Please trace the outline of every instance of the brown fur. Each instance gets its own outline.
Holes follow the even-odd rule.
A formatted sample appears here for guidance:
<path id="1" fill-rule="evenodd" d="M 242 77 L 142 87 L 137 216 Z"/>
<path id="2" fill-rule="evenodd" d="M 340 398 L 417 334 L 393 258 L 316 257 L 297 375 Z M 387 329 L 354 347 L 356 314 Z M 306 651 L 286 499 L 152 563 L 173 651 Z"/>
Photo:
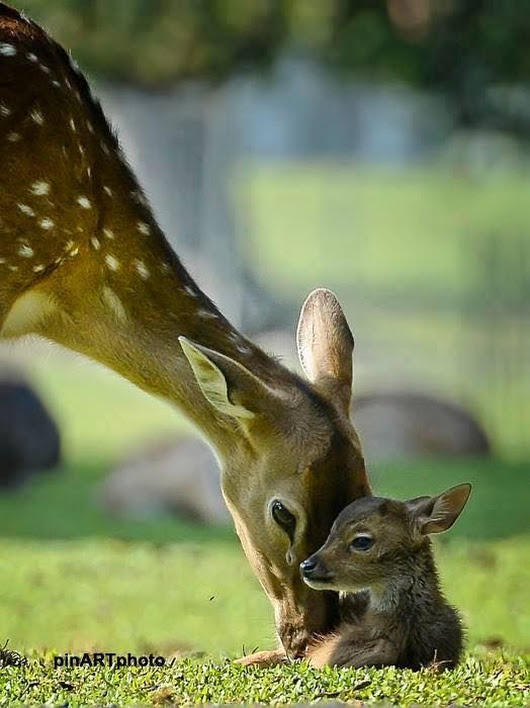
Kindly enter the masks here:
<path id="1" fill-rule="evenodd" d="M 352 503 L 339 515 L 324 546 L 300 566 L 306 581 L 317 589 L 338 590 L 345 593 L 345 610 L 351 600 L 357 607 L 345 615 L 336 632 L 323 638 L 309 649 L 308 656 L 313 665 L 364 666 L 392 665 L 415 669 L 434 664 L 442 668 L 451 668 L 458 662 L 463 648 L 463 630 L 458 612 L 446 601 L 441 590 L 428 534 L 444 531 L 452 525 L 462 510 L 470 491 L 469 485 L 460 485 L 434 498 L 423 498 L 402 502 L 379 498 L 363 499 Z M 360 539 L 371 539 L 372 546 L 365 550 L 357 549 L 352 545 Z"/>
<path id="2" fill-rule="evenodd" d="M 308 380 L 302 380 L 239 334 L 193 281 L 166 240 L 87 83 L 64 50 L 37 25 L 0 2 L 0 335 L 8 338 L 37 333 L 103 363 L 146 390 L 177 405 L 207 436 L 221 463 L 223 492 L 247 557 L 273 605 L 277 629 L 286 652 L 300 657 L 314 633 L 330 631 L 338 620 L 336 595 L 315 592 L 302 581 L 297 564 L 322 544 L 337 513 L 351 500 L 370 493 L 360 443 L 348 416 L 353 338 L 336 297 L 322 288 L 310 294 L 300 318 L 299 349 Z M 279 498 L 296 521 L 291 535 L 272 518 L 272 504 Z"/>

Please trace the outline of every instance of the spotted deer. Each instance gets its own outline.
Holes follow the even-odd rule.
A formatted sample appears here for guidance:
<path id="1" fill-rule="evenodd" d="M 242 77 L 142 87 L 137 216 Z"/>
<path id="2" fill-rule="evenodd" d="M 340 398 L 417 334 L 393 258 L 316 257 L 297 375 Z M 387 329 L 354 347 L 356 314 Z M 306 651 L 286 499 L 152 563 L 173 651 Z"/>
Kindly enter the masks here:
<path id="1" fill-rule="evenodd" d="M 302 308 L 297 337 L 299 354 L 307 380 L 293 374 L 235 330 L 190 276 L 168 244 L 86 80 L 61 46 L 35 23 L 0 2 L 0 330 L 2 337 L 19 337 L 33 332 L 103 363 L 147 391 L 176 405 L 204 433 L 221 461 L 223 493 L 248 560 L 273 605 L 277 630 L 282 647 L 270 657 L 302 656 L 313 634 L 328 631 L 337 620 L 337 596 L 315 592 L 301 580 L 298 563 L 322 544 L 338 512 L 352 500 L 370 493 L 360 444 L 349 418 L 354 340 L 337 299 L 328 289 L 314 290 Z"/>
<path id="2" fill-rule="evenodd" d="M 404 502 L 384 498 L 368 497 L 354 501 L 340 513 L 323 548 L 301 563 L 301 572 L 307 585 L 319 590 L 335 590 L 345 594 L 343 609 L 352 604 L 354 611 L 350 616 L 346 615 L 337 629 L 308 649 L 307 655 L 311 663 L 318 667 L 328 664 L 342 666 L 376 666 L 393 665 L 416 670 L 431 664 L 444 669 L 454 667 L 460 658 L 463 646 L 463 630 L 458 612 L 446 601 L 441 590 L 429 536 L 449 529 L 458 518 L 468 500 L 471 489 L 470 484 L 461 484 L 434 497 L 424 496 Z"/>

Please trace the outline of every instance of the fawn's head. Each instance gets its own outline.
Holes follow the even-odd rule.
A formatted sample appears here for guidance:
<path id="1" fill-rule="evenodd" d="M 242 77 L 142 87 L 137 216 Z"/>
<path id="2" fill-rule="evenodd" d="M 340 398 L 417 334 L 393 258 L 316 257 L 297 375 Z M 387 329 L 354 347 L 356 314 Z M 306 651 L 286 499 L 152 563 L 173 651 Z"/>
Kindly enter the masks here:
<path id="1" fill-rule="evenodd" d="M 316 589 L 355 592 L 367 589 L 379 590 L 397 574 L 403 575 L 414 569 L 414 555 L 428 544 L 428 534 L 443 532 L 453 525 L 467 502 L 472 487 L 468 484 L 461 484 L 433 497 L 425 496 L 405 501 L 373 497 L 354 501 L 339 514 L 323 547 L 301 564 L 301 573 L 306 583 Z"/>
<path id="2" fill-rule="evenodd" d="M 319 289 L 310 295 L 303 307 L 298 328 L 297 341 L 300 360 L 309 381 L 301 379 L 278 365 L 270 372 L 270 363 L 262 367 L 259 358 L 254 357 L 252 370 L 217 352 L 183 340 L 182 345 L 202 392 L 218 414 L 225 418 L 231 430 L 217 445 L 222 465 L 222 483 L 223 491 L 248 559 L 274 606 L 278 632 L 285 648 L 293 657 L 302 653 L 313 633 L 326 631 L 336 619 L 336 598 L 316 593 L 303 582 L 299 572 L 299 563 L 323 544 L 338 513 L 352 500 L 369 493 L 360 444 L 349 418 L 351 395 L 353 338 L 337 299 L 329 290 Z"/>

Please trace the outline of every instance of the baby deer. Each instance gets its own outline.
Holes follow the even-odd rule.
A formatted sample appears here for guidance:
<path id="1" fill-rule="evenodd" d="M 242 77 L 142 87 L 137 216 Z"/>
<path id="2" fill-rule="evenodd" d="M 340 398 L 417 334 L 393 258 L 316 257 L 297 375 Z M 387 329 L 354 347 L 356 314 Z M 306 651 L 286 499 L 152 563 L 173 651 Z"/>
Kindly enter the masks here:
<path id="1" fill-rule="evenodd" d="M 440 588 L 429 535 L 445 531 L 453 525 L 467 502 L 471 489 L 470 484 L 462 484 L 433 497 L 426 496 L 404 501 L 373 497 L 362 498 L 350 504 L 338 516 L 325 543 L 320 550 L 300 564 L 303 580 L 311 587 L 318 590 L 333 590 L 348 594 L 344 599 L 344 608 L 350 606 L 356 610 L 349 617 L 344 613 L 337 631 L 311 647 L 307 655 L 312 665 L 319 667 L 328 664 L 340 666 L 376 666 L 391 665 L 415 669 L 434 663 L 444 668 L 454 667 L 458 661 L 463 647 L 463 631 L 458 613 L 445 599 Z"/>

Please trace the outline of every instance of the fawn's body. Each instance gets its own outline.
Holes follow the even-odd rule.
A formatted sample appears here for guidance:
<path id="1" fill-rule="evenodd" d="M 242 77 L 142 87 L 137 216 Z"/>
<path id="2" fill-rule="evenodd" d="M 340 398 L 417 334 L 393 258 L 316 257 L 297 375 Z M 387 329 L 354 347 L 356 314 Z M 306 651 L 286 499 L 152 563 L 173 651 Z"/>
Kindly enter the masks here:
<path id="1" fill-rule="evenodd" d="M 351 395 L 353 338 L 338 301 L 329 291 L 319 289 L 310 296 L 303 307 L 298 330 L 298 349 L 306 380 L 292 373 L 237 332 L 191 278 L 167 242 L 84 77 L 61 46 L 32 21 L 0 2 L 0 337 L 39 334 L 109 366 L 139 386 L 179 407 L 201 430 L 216 452 L 222 468 L 222 491 L 247 556 L 274 607 L 277 630 L 285 650 L 293 657 L 302 655 L 314 634 L 328 631 L 336 624 L 338 604 L 334 593 L 316 593 L 301 581 L 298 563 L 322 544 L 337 513 L 351 500 L 370 493 L 360 443 L 349 417 Z"/>
<path id="2" fill-rule="evenodd" d="M 337 631 L 309 649 L 308 656 L 313 665 L 364 666 L 392 665 L 416 669 L 432 664 L 451 669 L 458 661 L 463 647 L 463 631 L 458 613 L 445 599 L 441 590 L 428 534 L 444 531 L 452 525 L 465 505 L 470 491 L 469 485 L 460 485 L 435 498 L 426 497 L 406 502 L 377 498 L 364 499 L 352 503 L 339 515 L 324 546 L 300 566 L 307 583 L 316 589 L 332 589 L 354 594 L 345 598 L 345 608 L 350 596 L 355 606 L 351 615 L 345 614 Z"/>

